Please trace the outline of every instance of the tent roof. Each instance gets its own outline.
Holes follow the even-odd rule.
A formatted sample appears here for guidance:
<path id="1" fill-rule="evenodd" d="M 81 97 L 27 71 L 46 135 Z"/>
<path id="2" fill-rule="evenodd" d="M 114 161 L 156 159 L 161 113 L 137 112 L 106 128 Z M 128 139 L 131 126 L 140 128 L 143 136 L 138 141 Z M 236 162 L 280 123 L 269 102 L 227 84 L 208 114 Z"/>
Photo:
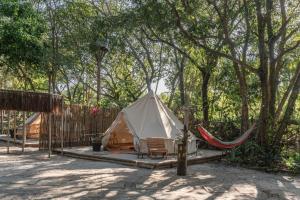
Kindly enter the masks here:
<path id="1" fill-rule="evenodd" d="M 40 113 L 35 113 L 29 117 L 25 122 L 26 125 L 28 125 L 34 122 L 40 115 Z"/>

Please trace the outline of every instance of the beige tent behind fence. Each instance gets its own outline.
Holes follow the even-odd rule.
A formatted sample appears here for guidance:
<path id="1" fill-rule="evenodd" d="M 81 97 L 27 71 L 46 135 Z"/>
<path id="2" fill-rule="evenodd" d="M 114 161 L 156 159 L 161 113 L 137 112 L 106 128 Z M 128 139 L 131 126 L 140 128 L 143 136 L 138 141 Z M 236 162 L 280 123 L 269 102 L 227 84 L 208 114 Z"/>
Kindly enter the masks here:
<path id="1" fill-rule="evenodd" d="M 176 142 L 182 134 L 183 125 L 177 118 L 162 102 L 157 95 L 150 91 L 149 93 L 121 111 L 115 120 L 105 133 L 105 135 L 102 141 L 104 147 L 111 149 L 115 148 L 122 149 L 135 149 L 136 151 L 140 148 L 141 151 L 146 153 L 147 151 L 146 139 L 154 137 L 164 138 L 166 147 L 169 153 L 176 153 L 177 149 Z M 188 145 L 188 152 L 192 153 L 196 151 L 196 139 L 191 133 Z"/>
<path id="2" fill-rule="evenodd" d="M 31 116 L 25 121 L 26 130 L 26 134 L 27 138 L 35 139 L 39 138 L 40 131 L 41 115 L 40 113 L 36 113 Z M 17 128 L 17 135 L 20 135 L 20 137 L 23 133 L 23 125 Z"/>

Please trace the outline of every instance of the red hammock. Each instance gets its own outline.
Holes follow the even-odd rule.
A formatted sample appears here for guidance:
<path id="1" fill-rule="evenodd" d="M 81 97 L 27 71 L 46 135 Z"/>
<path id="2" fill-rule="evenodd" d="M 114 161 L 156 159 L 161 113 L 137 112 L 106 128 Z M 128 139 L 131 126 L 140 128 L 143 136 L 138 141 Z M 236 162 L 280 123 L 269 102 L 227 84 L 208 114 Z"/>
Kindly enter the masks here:
<path id="1" fill-rule="evenodd" d="M 236 139 L 230 142 L 225 142 L 220 140 L 212 135 L 205 129 L 200 125 L 197 128 L 202 137 L 210 144 L 216 147 L 223 149 L 230 149 L 234 147 L 238 146 L 245 142 L 247 138 L 248 138 L 255 128 L 255 124 L 256 126 L 255 122 L 250 129 L 249 129 L 242 135 Z"/>

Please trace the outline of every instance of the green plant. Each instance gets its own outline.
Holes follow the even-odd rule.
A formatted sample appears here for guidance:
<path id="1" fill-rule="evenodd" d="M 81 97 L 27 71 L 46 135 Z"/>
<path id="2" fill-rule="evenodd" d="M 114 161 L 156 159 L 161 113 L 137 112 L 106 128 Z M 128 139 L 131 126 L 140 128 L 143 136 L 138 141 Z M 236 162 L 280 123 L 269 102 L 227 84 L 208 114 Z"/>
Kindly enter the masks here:
<path id="1" fill-rule="evenodd" d="M 300 172 L 300 153 L 296 152 L 289 150 L 291 151 L 284 151 L 282 157 L 284 158 L 282 159 L 284 166 L 285 166 L 290 170 L 292 170 L 294 172 Z"/>

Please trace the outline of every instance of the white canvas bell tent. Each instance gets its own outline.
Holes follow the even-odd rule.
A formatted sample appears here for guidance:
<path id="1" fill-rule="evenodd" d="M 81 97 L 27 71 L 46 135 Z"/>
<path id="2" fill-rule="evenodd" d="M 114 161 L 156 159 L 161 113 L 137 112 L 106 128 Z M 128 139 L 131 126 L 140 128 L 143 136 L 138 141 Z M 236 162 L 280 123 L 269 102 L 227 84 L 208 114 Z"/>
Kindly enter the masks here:
<path id="1" fill-rule="evenodd" d="M 36 113 L 32 115 L 25 121 L 26 130 L 26 134 L 27 138 L 35 139 L 39 138 L 40 130 L 41 117 L 41 113 Z M 22 135 L 23 133 L 23 125 L 22 125 L 17 128 L 17 135 Z"/>
<path id="2" fill-rule="evenodd" d="M 102 142 L 103 146 L 108 148 L 131 149 L 139 150 L 142 152 L 147 153 L 146 138 L 152 138 L 157 137 L 165 139 L 165 145 L 169 153 L 176 153 L 177 149 L 176 142 L 182 134 L 183 125 L 177 118 L 161 101 L 158 96 L 151 91 L 146 95 L 135 102 L 120 112 L 115 120 L 105 133 Z M 192 153 L 196 151 L 196 139 L 191 133 L 190 135 L 188 145 L 188 153 Z"/>

